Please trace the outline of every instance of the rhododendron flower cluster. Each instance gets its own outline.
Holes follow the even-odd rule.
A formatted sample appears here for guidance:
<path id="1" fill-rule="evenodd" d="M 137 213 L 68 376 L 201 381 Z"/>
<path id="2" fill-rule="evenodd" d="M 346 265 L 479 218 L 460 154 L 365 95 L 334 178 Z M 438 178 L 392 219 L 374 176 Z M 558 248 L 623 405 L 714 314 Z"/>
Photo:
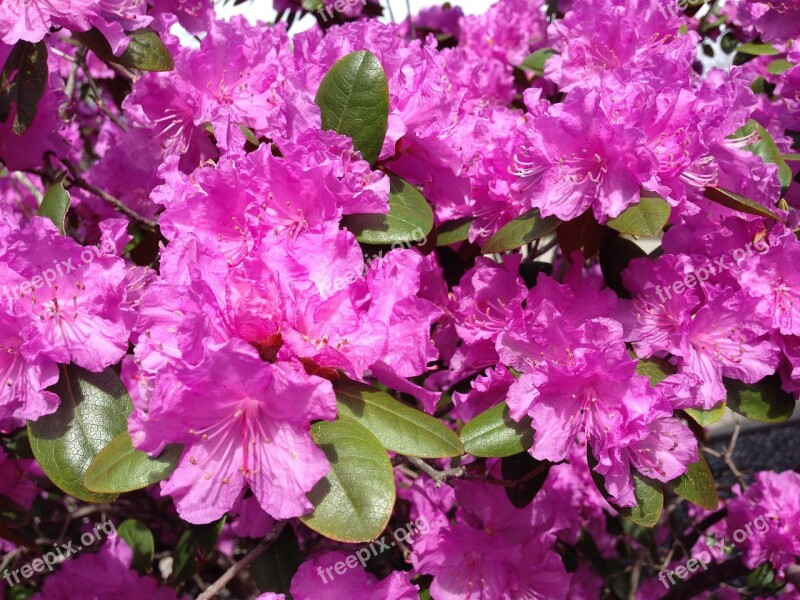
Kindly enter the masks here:
<path id="1" fill-rule="evenodd" d="M 0 598 L 161 598 L 462 600 L 800 597 L 800 473 L 786 469 L 783 445 L 762 463 L 742 451 L 768 427 L 791 437 L 800 376 L 800 8 L 793 3 L 740 0 L 669 6 L 660 0 L 496 0 L 485 7 L 432 5 L 398 23 L 388 0 L 275 0 L 275 22 L 220 17 L 226 1 L 204 0 L 6 0 L 0 11 Z M 108 519 L 118 533 L 94 547 L 78 542 Z"/>

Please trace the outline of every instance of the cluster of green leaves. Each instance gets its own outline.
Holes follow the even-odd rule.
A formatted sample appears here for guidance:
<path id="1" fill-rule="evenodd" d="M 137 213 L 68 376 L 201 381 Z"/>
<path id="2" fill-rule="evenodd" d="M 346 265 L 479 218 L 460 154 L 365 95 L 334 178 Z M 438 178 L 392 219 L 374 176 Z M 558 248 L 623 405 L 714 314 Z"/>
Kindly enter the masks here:
<path id="1" fill-rule="evenodd" d="M 25 132 L 33 123 L 41 100 L 47 88 L 49 75 L 47 61 L 48 52 L 45 40 L 34 43 L 20 40 L 13 48 L 0 72 L 0 122 L 6 122 L 10 116 L 13 105 L 16 109 L 12 130 L 19 135 Z M 99 30 L 93 28 L 88 31 L 73 33 L 74 37 L 101 59 L 109 63 L 128 68 L 150 71 L 168 71 L 174 68 L 173 60 L 158 34 L 148 27 L 127 33 L 129 40 L 127 48 L 119 56 L 115 56 L 108 42 Z"/>

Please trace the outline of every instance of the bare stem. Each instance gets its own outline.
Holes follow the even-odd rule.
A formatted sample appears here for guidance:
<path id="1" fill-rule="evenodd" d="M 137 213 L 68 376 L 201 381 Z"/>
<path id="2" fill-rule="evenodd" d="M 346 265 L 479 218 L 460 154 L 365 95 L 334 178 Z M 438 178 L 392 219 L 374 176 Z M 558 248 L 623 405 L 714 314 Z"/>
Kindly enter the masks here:
<path id="1" fill-rule="evenodd" d="M 270 547 L 273 542 L 277 539 L 287 524 L 287 520 L 278 523 L 268 535 L 252 550 L 244 557 L 227 570 L 224 574 L 211 585 L 201 594 L 197 598 L 197 600 L 210 600 L 216 596 L 227 584 L 254 561 Z"/>

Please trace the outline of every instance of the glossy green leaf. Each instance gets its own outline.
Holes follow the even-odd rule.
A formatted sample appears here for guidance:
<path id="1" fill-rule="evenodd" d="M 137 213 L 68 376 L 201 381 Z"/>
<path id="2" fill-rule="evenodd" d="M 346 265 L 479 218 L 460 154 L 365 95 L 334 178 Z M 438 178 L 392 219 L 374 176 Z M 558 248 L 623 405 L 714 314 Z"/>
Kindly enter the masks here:
<path id="1" fill-rule="evenodd" d="M 157 33 L 150 28 L 146 27 L 138 30 L 124 33 L 129 37 L 128 47 L 119 55 L 115 55 L 110 45 L 103 34 L 95 28 L 82 32 L 73 32 L 74 37 L 105 62 L 119 65 L 131 69 L 137 69 L 145 71 L 169 71 L 174 69 L 174 63 L 169 51 Z"/>
<path id="2" fill-rule="evenodd" d="M 722 188 L 709 188 L 705 189 L 705 197 L 717 203 L 737 211 L 769 218 L 779 221 L 782 220 L 778 215 L 768 208 L 754 201 L 730 191 Z"/>
<path id="3" fill-rule="evenodd" d="M 687 408 L 683 411 L 701 426 L 705 427 L 719 420 L 725 413 L 726 404 L 723 402 L 718 406 L 709 410 Z"/>
<path id="4" fill-rule="evenodd" d="M 631 469 L 634 489 L 634 494 L 637 504 L 633 507 L 618 507 L 611 500 L 605 487 L 604 477 L 594 470 L 598 463 L 591 449 L 587 447 L 587 457 L 591 476 L 601 494 L 612 504 L 619 514 L 636 524 L 645 527 L 652 527 L 657 524 L 663 511 L 664 499 L 662 484 L 657 481 L 649 479 L 634 469 Z"/>
<path id="5" fill-rule="evenodd" d="M 172 573 L 169 577 L 171 581 L 177 583 L 187 580 L 200 570 L 216 549 L 226 518 L 224 516 L 217 521 L 204 525 L 191 525 L 181 536 L 176 547 Z"/>
<path id="6" fill-rule="evenodd" d="M 739 53 L 746 54 L 753 56 L 772 56 L 780 54 L 780 52 L 770 44 L 762 43 L 748 43 L 738 46 L 737 50 Z"/>
<path id="7" fill-rule="evenodd" d="M 141 574 L 151 571 L 154 557 L 155 546 L 154 537 L 149 528 L 143 523 L 134 519 L 127 519 L 120 524 L 117 528 L 117 533 L 127 544 L 133 551 L 132 567 Z"/>
<path id="8" fill-rule="evenodd" d="M 651 192 L 643 192 L 640 202 L 627 208 L 623 213 L 606 223 L 609 227 L 621 233 L 639 237 L 654 237 L 659 235 L 668 220 L 671 213 L 671 207 L 663 198 L 656 196 Z"/>
<path id="9" fill-rule="evenodd" d="M 33 43 L 21 40 L 14 45 L 0 73 L 0 121 L 5 122 L 9 118 L 13 104 L 17 109 L 12 128 L 14 133 L 21 136 L 34 121 L 40 101 L 44 95 L 48 83 L 47 47 L 44 41 Z"/>
<path id="10" fill-rule="evenodd" d="M 707 510 L 716 510 L 719 503 L 717 490 L 713 475 L 705 458 L 700 453 L 698 461 L 689 465 L 686 473 L 666 484 L 675 493 L 685 499 Z"/>
<path id="11" fill-rule="evenodd" d="M 88 502 L 106 502 L 116 498 L 117 494 L 99 493 L 88 490 L 83 483 L 86 471 L 92 461 L 108 443 L 121 433 L 127 430 L 128 417 L 133 407 L 127 391 L 115 371 L 109 368 L 101 373 L 92 373 L 73 365 L 61 366 L 61 375 L 58 382 L 51 390 L 60 397 L 60 405 L 56 412 L 28 423 L 28 431 L 32 450 L 40 466 L 51 481 L 62 490 L 75 497 Z"/>
<path id="12" fill-rule="evenodd" d="M 778 76 L 784 73 L 789 70 L 795 66 L 794 64 L 784 59 L 776 59 L 768 65 L 768 72 L 773 75 Z"/>
<path id="13" fill-rule="evenodd" d="M 95 28 L 82 32 L 73 32 L 74 36 L 100 58 L 107 62 L 121 65 L 128 68 L 149 71 L 170 71 L 174 69 L 174 63 L 169 51 L 157 33 L 148 27 L 125 33 L 129 38 L 128 47 L 119 56 L 115 56 L 108 42 L 101 32 Z"/>
<path id="14" fill-rule="evenodd" d="M 342 220 L 343 226 L 353 233 L 359 242 L 372 245 L 387 245 L 395 243 L 422 243 L 433 228 L 433 213 L 427 201 L 415 187 L 398 177 L 390 176 L 390 193 L 389 204 L 390 210 L 388 214 L 366 213 L 347 215 Z"/>
<path id="15" fill-rule="evenodd" d="M 326 130 L 332 130 L 352 138 L 355 149 L 360 151 L 363 158 L 372 164 L 377 160 L 387 131 L 389 110 L 389 91 L 386 75 L 377 57 L 369 51 L 358 51 L 349 54 L 337 61 L 330 69 L 321 83 L 314 102 L 321 108 L 322 128 Z"/>
<path id="16" fill-rule="evenodd" d="M 355 543 L 370 541 L 377 538 L 389 522 L 395 504 L 395 486 L 393 470 L 386 451 L 380 441 L 367 429 L 357 422 L 347 417 L 342 417 L 334 422 L 317 422 L 312 427 L 312 435 L 317 445 L 323 450 L 331 465 L 330 472 L 307 494 L 315 508 L 311 514 L 299 517 L 307 526 L 328 538 L 342 542 Z"/>
<path id="17" fill-rule="evenodd" d="M 546 61 L 552 56 L 559 53 L 557 51 L 551 48 L 545 48 L 536 51 L 525 58 L 521 66 L 524 69 L 529 70 L 540 76 L 544 76 L 545 65 Z"/>
<path id="18" fill-rule="evenodd" d="M 724 378 L 724 383 L 727 390 L 727 404 L 730 409 L 750 419 L 762 422 L 775 423 L 786 421 L 792 416 L 796 403 L 792 395 L 782 390 L 780 376 L 776 374 L 765 378 L 754 384 L 747 384 L 735 379 Z"/>
<path id="19" fill-rule="evenodd" d="M 423 458 L 439 458 L 461 456 L 464 452 L 464 448 L 458 436 L 438 419 L 398 401 L 387 393 L 365 384 L 345 379 L 341 379 L 335 383 L 334 388 L 339 404 L 339 414 L 352 419 L 364 426 L 382 443 L 385 448 L 399 454 Z"/>
<path id="20" fill-rule="evenodd" d="M 494 234 L 486 243 L 482 249 L 482 254 L 490 254 L 511 251 L 543 237 L 552 232 L 562 223 L 556 216 L 541 217 L 537 209 L 532 209 L 507 224 Z"/>
<path id="21" fill-rule="evenodd" d="M 67 172 L 62 172 L 52 184 L 47 188 L 38 212 L 39 216 L 44 216 L 50 219 L 56 226 L 63 236 L 65 233 L 65 227 L 66 215 L 69 209 L 71 202 L 71 195 L 63 188 L 63 181 Z"/>
<path id="22" fill-rule="evenodd" d="M 772 163 L 778 165 L 778 177 L 783 189 L 787 189 L 792 181 L 793 175 L 791 170 L 774 141 L 770 133 L 756 121 L 751 119 L 748 123 L 734 133 L 732 137 L 739 138 L 747 136 L 755 136 L 755 141 L 744 148 L 763 159 L 764 163 Z"/>
<path id="23" fill-rule="evenodd" d="M 467 240 L 471 224 L 473 220 L 471 217 L 466 217 L 443 223 L 437 230 L 437 240 L 436 244 L 438 247 L 447 246 Z"/>
<path id="24" fill-rule="evenodd" d="M 621 515 L 635 523 L 644 527 L 652 527 L 657 524 L 663 511 L 664 499 L 661 483 L 645 477 L 634 470 L 633 474 L 634 492 L 637 503 L 636 507 L 628 508 L 615 507 Z"/>
<path id="25" fill-rule="evenodd" d="M 649 378 L 651 386 L 655 386 L 671 374 L 675 374 L 677 371 L 676 367 L 664 359 L 656 356 L 646 359 L 642 359 L 638 361 L 636 370 L 638 374 L 646 376 Z"/>
<path id="26" fill-rule="evenodd" d="M 461 431 L 461 440 L 467 453 L 480 457 L 508 457 L 527 451 L 533 444 L 534 436 L 530 418 L 526 417 L 520 422 L 514 421 L 509 414 L 508 406 L 503 402 L 481 413 L 468 422 Z"/>
<path id="27" fill-rule="evenodd" d="M 94 457 L 84 476 L 84 486 L 93 492 L 106 493 L 123 493 L 140 489 L 168 478 L 175 469 L 182 451 L 182 445 L 168 445 L 157 458 L 151 458 L 148 454 L 133 448 L 131 439 L 127 430 L 119 434 Z"/>

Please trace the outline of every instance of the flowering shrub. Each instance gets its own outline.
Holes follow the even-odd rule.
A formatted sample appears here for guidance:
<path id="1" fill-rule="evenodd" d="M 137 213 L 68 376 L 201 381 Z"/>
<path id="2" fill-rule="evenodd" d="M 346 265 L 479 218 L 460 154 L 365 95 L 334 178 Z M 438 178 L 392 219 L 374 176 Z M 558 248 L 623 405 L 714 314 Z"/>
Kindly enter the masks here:
<path id="1" fill-rule="evenodd" d="M 0 5 L 0 531 L 2 598 L 247 598 L 435 600 L 800 597 L 800 474 L 790 471 L 743 472 L 733 459 L 739 424 L 725 450 L 713 449 L 706 435 L 725 412 L 773 425 L 791 418 L 800 388 L 800 4 L 736 0 L 699 6 L 658 0 L 499 0 L 482 16 L 448 5 L 387 25 L 378 0 L 275 0 L 276 24 L 217 20 L 210 0 L 91 1 L 11 0 Z M 117 535 L 92 548 L 78 542 L 101 523 L 115 524 Z M 291 23 L 305 15 L 316 26 L 292 35 Z"/>

